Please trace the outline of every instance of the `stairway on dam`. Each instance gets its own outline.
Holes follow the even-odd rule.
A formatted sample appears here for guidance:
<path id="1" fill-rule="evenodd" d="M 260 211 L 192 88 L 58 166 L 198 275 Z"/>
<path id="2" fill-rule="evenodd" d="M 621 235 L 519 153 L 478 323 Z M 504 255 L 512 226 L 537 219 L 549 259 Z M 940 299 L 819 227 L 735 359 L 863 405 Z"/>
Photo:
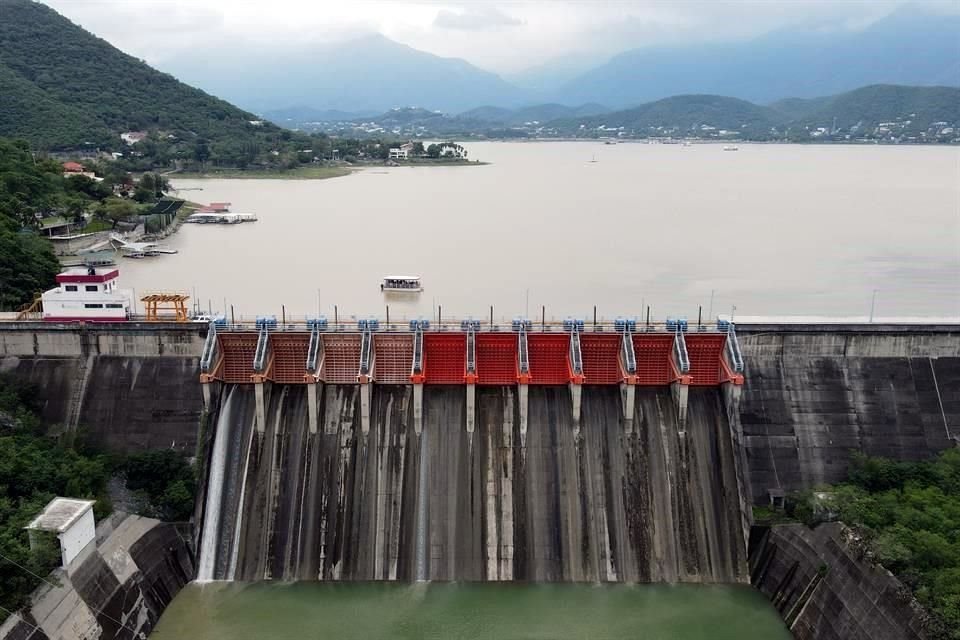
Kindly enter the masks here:
<path id="1" fill-rule="evenodd" d="M 219 399 L 200 551 L 199 579 L 258 580 L 416 580 L 418 564 L 424 579 L 446 581 L 524 580 L 531 581 L 644 582 L 655 581 L 742 582 L 747 580 L 744 532 L 733 449 L 720 391 L 711 388 L 691 389 L 686 435 L 681 435 L 669 389 L 639 390 L 632 428 L 625 428 L 617 387 L 588 387 L 584 390 L 581 426 L 575 427 L 567 386 L 531 387 L 528 426 L 522 433 L 514 388 L 488 387 L 478 390 L 476 427 L 472 433 L 465 428 L 465 402 L 462 387 L 426 387 L 422 434 L 412 429 L 412 388 L 377 384 L 372 391 L 370 432 L 364 434 L 359 425 L 360 395 L 358 385 L 327 385 L 322 392 L 319 433 L 309 433 L 305 387 L 277 384 L 270 395 L 263 433 L 255 427 L 255 397 L 250 386 L 225 385 Z"/>

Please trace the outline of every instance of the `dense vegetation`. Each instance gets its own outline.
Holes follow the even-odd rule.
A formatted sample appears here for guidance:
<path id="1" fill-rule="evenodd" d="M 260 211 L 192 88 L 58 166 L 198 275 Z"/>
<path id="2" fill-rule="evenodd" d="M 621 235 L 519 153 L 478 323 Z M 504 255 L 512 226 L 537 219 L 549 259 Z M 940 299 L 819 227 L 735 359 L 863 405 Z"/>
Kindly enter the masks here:
<path id="1" fill-rule="evenodd" d="M 59 149 L 116 150 L 148 160 L 150 166 L 165 166 L 173 163 L 206 165 L 279 164 L 290 159 L 297 149 L 309 148 L 308 138 L 259 120 L 256 116 L 155 70 L 70 22 L 48 7 L 30 0 L 0 0 L 0 135 L 23 137 L 39 149 Z M 128 149 L 118 135 L 127 131 L 144 131 L 150 134 L 149 141 Z"/>
<path id="2" fill-rule="evenodd" d="M 59 265 L 48 242 L 33 231 L 38 224 L 37 215 L 66 205 L 67 197 L 60 163 L 48 161 L 35 161 L 26 143 L 0 139 L 0 310 L 14 309 L 31 300 L 35 293 L 53 285 L 55 276 L 59 270 Z"/>
<path id="3" fill-rule="evenodd" d="M 814 492 L 807 492 L 790 501 L 787 512 L 811 525 L 824 518 L 838 518 L 856 529 L 861 534 L 869 556 L 897 575 L 936 619 L 928 637 L 960 640 L 960 448 L 944 451 L 935 461 L 904 462 L 854 455 L 847 482 L 816 492 L 827 497 L 814 499 Z"/>
<path id="4" fill-rule="evenodd" d="M 135 184 L 126 173 L 112 163 L 87 162 L 86 168 L 104 178 L 99 181 L 84 175 L 65 177 L 61 163 L 34 153 L 26 142 L 0 138 L 0 310 L 15 310 L 31 301 L 37 293 L 53 286 L 60 267 L 49 242 L 37 233 L 44 221 L 51 218 L 72 221 L 79 225 L 100 221 L 102 227 L 109 228 L 145 212 L 169 185 L 165 177 L 146 174 Z M 131 199 L 115 196 L 113 187 L 116 183 L 129 191 Z"/>
<path id="5" fill-rule="evenodd" d="M 113 508 L 107 490 L 108 480 L 114 475 L 125 478 L 127 488 L 134 492 L 134 510 L 141 514 L 176 521 L 188 520 L 192 513 L 196 482 L 193 470 L 183 457 L 171 451 L 150 452 L 127 457 L 110 455 L 86 450 L 72 437 L 50 438 L 37 415 L 41 396 L 37 389 L 0 376 L 0 553 L 7 557 L 0 559 L 0 621 L 7 616 L 5 610 L 14 610 L 23 604 L 26 597 L 40 582 L 59 561 L 59 550 L 55 540 L 48 539 L 37 549 L 31 551 L 24 526 L 56 495 L 96 500 L 95 513 L 99 518 L 107 515 Z"/>

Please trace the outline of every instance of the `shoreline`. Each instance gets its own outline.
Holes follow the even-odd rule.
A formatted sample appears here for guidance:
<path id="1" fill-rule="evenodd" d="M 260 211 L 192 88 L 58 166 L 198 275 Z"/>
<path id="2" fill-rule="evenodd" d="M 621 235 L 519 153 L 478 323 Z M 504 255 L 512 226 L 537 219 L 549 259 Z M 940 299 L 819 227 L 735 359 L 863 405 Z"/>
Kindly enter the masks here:
<path id="1" fill-rule="evenodd" d="M 193 172 L 180 172 L 165 174 L 172 181 L 178 178 L 195 180 L 218 179 L 265 179 L 288 180 L 320 180 L 343 177 L 369 169 L 393 168 L 485 166 L 490 163 L 470 160 L 418 160 L 399 163 L 400 162 L 367 163 L 343 166 L 309 166 L 286 170 L 257 170 L 225 169 L 221 171 Z"/>

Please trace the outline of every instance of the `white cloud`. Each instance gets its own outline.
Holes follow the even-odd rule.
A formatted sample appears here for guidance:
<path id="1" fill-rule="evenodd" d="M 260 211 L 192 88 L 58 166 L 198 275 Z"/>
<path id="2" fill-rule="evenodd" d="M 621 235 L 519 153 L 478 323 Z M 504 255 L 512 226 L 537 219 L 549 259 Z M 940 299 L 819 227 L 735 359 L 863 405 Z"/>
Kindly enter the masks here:
<path id="1" fill-rule="evenodd" d="M 679 3 L 662 0 L 516 0 L 459 2 L 438 0 L 269 0 L 108 0 L 43 0 L 59 12 L 127 52 L 155 64 L 190 52 L 201 65 L 204 55 L 251 47 L 270 51 L 276 48 L 332 42 L 376 31 L 415 48 L 444 56 L 463 58 L 483 68 L 509 74 L 577 51 L 598 58 L 641 46 L 744 39 L 792 25 L 842 29 L 862 27 L 900 7 L 904 0 L 874 0 L 867 2 L 812 0 L 803 3 L 792 0 L 687 0 Z M 954 0 L 928 0 L 923 6 L 945 11 L 957 11 L 960 4 Z"/>
<path id="2" fill-rule="evenodd" d="M 434 20 L 433 25 L 439 28 L 453 29 L 469 31 L 476 31 L 518 26 L 525 24 L 522 20 L 509 16 L 493 6 L 486 5 L 479 7 L 467 7 L 457 11 L 443 9 L 438 12 Z"/>

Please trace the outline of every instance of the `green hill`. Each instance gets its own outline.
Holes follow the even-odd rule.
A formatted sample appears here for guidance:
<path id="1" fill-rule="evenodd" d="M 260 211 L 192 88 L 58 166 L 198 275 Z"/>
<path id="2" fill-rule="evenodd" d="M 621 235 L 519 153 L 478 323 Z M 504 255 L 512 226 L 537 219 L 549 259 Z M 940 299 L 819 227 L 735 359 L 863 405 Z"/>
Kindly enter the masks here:
<path id="1" fill-rule="evenodd" d="M 102 148 L 122 149 L 121 131 L 148 131 L 156 141 L 147 151 L 162 163 L 175 158 L 221 161 L 228 164 L 252 163 L 275 154 L 269 152 L 291 146 L 296 136 L 269 123 L 260 123 L 256 116 L 155 70 L 91 34 L 44 5 L 28 0 L 0 0 L 0 136 L 21 136 L 40 149 L 71 149 L 91 141 Z"/>
<path id="2" fill-rule="evenodd" d="M 910 130 L 923 131 L 936 122 L 946 122 L 952 124 L 960 122 L 960 87 L 918 87 L 894 85 L 872 85 L 830 97 L 806 101 L 805 109 L 793 113 L 794 124 L 814 126 L 832 126 L 835 118 L 837 128 L 849 128 L 858 124 L 862 127 L 873 127 L 885 122 L 910 121 Z"/>
<path id="3" fill-rule="evenodd" d="M 755 140 L 784 139 L 795 141 L 866 138 L 885 140 L 894 139 L 919 142 L 949 142 L 953 134 L 940 133 L 960 125 L 960 87 L 919 87 L 892 85 L 873 85 L 836 95 L 809 99 L 787 98 L 765 107 L 734 98 L 711 95 L 687 95 L 675 96 L 629 109 L 587 118 L 567 118 L 549 122 L 549 126 L 561 133 L 580 135 L 595 135 L 620 128 L 629 136 L 706 134 L 709 138 L 717 131 L 739 132 L 739 137 Z M 822 128 L 828 132 L 816 132 Z"/>
<path id="4" fill-rule="evenodd" d="M 772 109 L 734 98 L 712 95 L 681 95 L 660 100 L 629 109 L 586 118 L 569 119 L 548 123 L 561 129 L 583 126 L 586 130 L 595 129 L 602 126 L 608 129 L 621 127 L 639 133 L 652 133 L 658 130 L 673 130 L 683 133 L 706 126 L 715 128 L 760 134 L 766 132 L 778 122 L 778 115 Z"/>

